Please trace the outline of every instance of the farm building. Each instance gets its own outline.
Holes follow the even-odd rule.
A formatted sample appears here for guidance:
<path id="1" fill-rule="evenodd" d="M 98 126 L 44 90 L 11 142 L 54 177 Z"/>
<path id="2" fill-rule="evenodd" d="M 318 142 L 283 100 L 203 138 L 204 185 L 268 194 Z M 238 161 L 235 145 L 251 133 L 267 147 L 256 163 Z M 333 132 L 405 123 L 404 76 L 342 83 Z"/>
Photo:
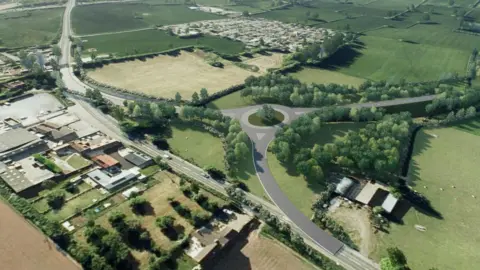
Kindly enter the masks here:
<path id="1" fill-rule="evenodd" d="M 368 182 L 364 183 L 345 177 L 343 177 L 337 185 L 334 192 L 344 197 L 349 199 L 371 207 L 380 206 L 388 213 L 391 213 L 394 209 L 399 201 L 399 200 L 392 195 L 388 190 L 388 187 L 380 183 L 376 183 Z"/>

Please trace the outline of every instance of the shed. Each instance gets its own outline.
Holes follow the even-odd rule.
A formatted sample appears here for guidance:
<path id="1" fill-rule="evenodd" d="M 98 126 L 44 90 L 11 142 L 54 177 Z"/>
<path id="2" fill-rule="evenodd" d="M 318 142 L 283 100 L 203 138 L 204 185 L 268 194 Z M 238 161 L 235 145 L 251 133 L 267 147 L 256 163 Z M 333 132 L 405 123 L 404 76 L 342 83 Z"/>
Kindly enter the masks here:
<path id="1" fill-rule="evenodd" d="M 399 200 L 396 198 L 390 193 L 391 194 L 388 194 L 386 198 L 382 204 L 382 207 L 386 212 L 391 213 L 395 207 Z"/>
<path id="2" fill-rule="evenodd" d="M 343 177 L 339 183 L 338 183 L 336 187 L 335 192 L 336 193 L 340 195 L 345 195 L 353 184 L 354 184 L 353 180 L 350 179 L 346 177 Z"/>

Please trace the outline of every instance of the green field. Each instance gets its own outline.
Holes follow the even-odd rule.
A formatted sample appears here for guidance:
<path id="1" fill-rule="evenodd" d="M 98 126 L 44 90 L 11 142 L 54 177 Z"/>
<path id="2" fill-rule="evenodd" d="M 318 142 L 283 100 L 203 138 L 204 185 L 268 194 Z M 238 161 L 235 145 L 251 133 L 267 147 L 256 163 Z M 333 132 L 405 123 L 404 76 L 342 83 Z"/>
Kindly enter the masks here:
<path id="1" fill-rule="evenodd" d="M 75 34 L 82 35 L 98 33 L 122 31 L 149 27 L 157 25 L 165 25 L 223 18 L 224 17 L 205 12 L 189 10 L 187 6 L 180 5 L 176 6 L 156 6 L 145 4 L 135 3 L 133 4 L 100 4 L 75 7 L 72 13 L 72 26 Z"/>
<path id="2" fill-rule="evenodd" d="M 389 234 L 382 234 L 377 253 L 382 254 L 387 246 L 393 245 L 397 246 L 405 252 L 411 269 L 427 269 L 434 267 L 441 269 L 471 269 L 475 265 L 480 265 L 480 259 L 477 250 L 480 246 L 477 235 L 480 219 L 479 215 L 473 214 L 480 211 L 478 200 L 480 192 L 480 182 L 478 181 L 480 154 L 476 149 L 480 149 L 480 120 L 476 119 L 448 128 L 424 129 L 419 132 L 416 139 L 409 175 L 413 186 L 429 199 L 433 208 L 442 215 L 444 219 L 438 219 L 424 214 L 411 208 L 403 219 L 404 225 L 393 225 Z M 413 227 L 417 224 L 427 227 L 427 231 L 419 232 Z"/>
<path id="3" fill-rule="evenodd" d="M 334 9 L 314 8 L 309 8 L 296 6 L 285 9 L 275 10 L 260 14 L 254 16 L 264 18 L 272 20 L 276 20 L 288 23 L 318 24 L 323 21 L 326 22 L 345 18 L 345 16 L 341 14 L 334 11 Z M 317 20 L 313 20 L 307 16 L 307 12 L 314 13 L 320 14 Z"/>
<path id="4" fill-rule="evenodd" d="M 370 36 L 364 36 L 359 39 L 363 44 L 354 49 L 346 48 L 336 54 L 322 64 L 325 67 L 352 76 L 374 80 L 392 80 L 396 81 L 404 78 L 409 81 L 416 81 L 435 80 L 439 79 L 442 74 L 449 72 L 456 72 L 459 74 L 464 74 L 467 62 L 471 53 L 464 50 L 442 47 L 425 44 L 414 44 L 386 38 Z"/>
<path id="5" fill-rule="evenodd" d="M 364 79 L 346 75 L 341 73 L 328 70 L 324 69 L 314 68 L 304 68 L 299 71 L 294 72 L 289 74 L 291 76 L 299 80 L 304 83 L 328 84 L 333 83 L 343 85 L 345 84 L 357 87 L 365 81 Z"/>
<path id="6" fill-rule="evenodd" d="M 173 152 L 178 154 L 184 158 L 192 160 L 201 167 L 212 165 L 221 170 L 225 170 L 224 161 L 224 149 L 221 140 L 202 129 L 188 124 L 189 123 L 176 123 L 172 125 L 172 134 L 167 140 Z"/>
<path id="7" fill-rule="evenodd" d="M 196 45 L 201 45 L 209 47 L 215 51 L 221 53 L 232 54 L 236 54 L 243 51 L 244 47 L 243 43 L 230 40 L 218 37 L 210 36 L 204 36 L 197 38 L 184 39 L 169 35 L 165 32 L 160 30 L 147 30 L 141 31 L 108 35 L 103 35 L 86 37 L 85 52 L 91 48 L 95 48 L 98 54 L 107 54 L 111 53 L 120 56 L 165 51 L 174 48 Z"/>
<path id="8" fill-rule="evenodd" d="M 61 26 L 61 21 L 64 10 L 63 8 L 56 8 L 54 9 L 37 10 L 33 11 L 11 12 L 0 14 L 0 47 L 19 47 L 50 44 L 57 34 Z"/>
<path id="9" fill-rule="evenodd" d="M 320 181 L 309 180 L 305 180 L 302 176 L 297 173 L 293 164 L 281 164 L 273 153 L 269 152 L 267 154 L 268 165 L 277 183 L 292 203 L 303 213 L 309 218 L 312 214 L 311 206 L 315 200 L 317 194 L 325 189 L 324 183 Z M 365 124 L 363 123 L 334 123 L 323 125 L 321 129 L 315 137 L 312 137 L 310 141 L 305 142 L 305 146 L 311 146 L 315 143 L 322 145 L 331 142 L 333 142 L 334 138 L 340 137 L 350 130 L 357 130 Z"/>
<path id="10" fill-rule="evenodd" d="M 240 91 L 237 91 L 232 93 L 215 100 L 207 104 L 208 109 L 209 108 L 216 109 L 226 109 L 239 108 L 256 104 L 249 98 L 245 98 L 240 96 Z"/>

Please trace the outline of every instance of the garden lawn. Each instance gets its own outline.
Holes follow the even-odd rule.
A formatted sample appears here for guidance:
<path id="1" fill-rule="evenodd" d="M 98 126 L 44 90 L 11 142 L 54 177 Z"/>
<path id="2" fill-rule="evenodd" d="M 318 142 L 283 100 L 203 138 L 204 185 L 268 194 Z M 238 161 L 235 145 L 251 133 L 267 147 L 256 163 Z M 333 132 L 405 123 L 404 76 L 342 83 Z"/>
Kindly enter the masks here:
<path id="1" fill-rule="evenodd" d="M 349 48 L 345 48 L 323 63 L 322 66 L 352 76 L 374 80 L 390 80 L 397 81 L 403 78 L 409 81 L 418 81 L 435 80 L 439 79 L 442 74 L 449 72 L 456 72 L 464 75 L 467 62 L 471 53 L 463 50 L 435 46 L 424 44 L 413 44 L 387 38 L 368 36 L 364 36 L 359 39 L 364 45 L 359 46 L 355 49 Z"/>
<path id="2" fill-rule="evenodd" d="M 144 168 L 140 170 L 140 173 L 147 176 L 150 176 L 154 174 L 160 170 L 159 166 L 157 165 L 151 165 L 151 166 Z"/>
<path id="3" fill-rule="evenodd" d="M 357 87 L 365 81 L 364 79 L 351 76 L 347 75 L 337 72 L 324 69 L 314 68 L 304 68 L 299 71 L 288 74 L 291 76 L 301 81 L 301 82 L 311 84 L 311 83 L 322 84 L 328 84 L 333 83 L 343 85 L 349 85 Z"/>
<path id="4" fill-rule="evenodd" d="M 191 46 L 203 46 L 208 47 L 216 52 L 228 54 L 237 54 L 243 51 L 244 47 L 243 43 L 219 37 L 209 36 L 205 36 L 194 38 L 184 39 L 174 36 L 168 35 L 165 31 L 159 30 L 147 30 L 141 31 L 93 36 L 82 38 L 88 41 L 84 44 L 86 53 L 90 49 L 96 49 L 98 54 L 114 54 L 117 56 L 121 56 L 159 52 L 169 50 L 180 47 Z"/>
<path id="5" fill-rule="evenodd" d="M 46 216 L 50 219 L 56 221 L 60 221 L 72 215 L 77 211 L 95 203 L 93 200 L 99 200 L 105 197 L 105 195 L 100 193 L 97 189 L 93 189 L 65 203 L 61 209 L 57 210 L 51 210 Z"/>
<path id="6" fill-rule="evenodd" d="M 297 173 L 294 164 L 281 164 L 273 153 L 267 152 L 267 158 L 269 167 L 277 183 L 292 203 L 303 213 L 309 218 L 313 213 L 311 209 L 311 206 L 319 193 L 325 189 L 324 181 L 318 180 L 307 180 Z M 351 130 L 357 130 L 362 127 L 365 123 L 333 123 L 331 124 L 325 124 L 317 134 L 309 141 L 305 142 L 305 146 L 309 146 L 313 147 L 313 143 L 321 144 L 331 143 L 335 138 L 343 136 L 347 132 Z"/>
<path id="7" fill-rule="evenodd" d="M 477 252 L 480 247 L 480 240 L 478 236 L 478 224 L 480 224 L 480 216 L 476 214 L 480 212 L 480 206 L 477 201 L 480 194 L 480 182 L 478 181 L 480 156 L 480 123 L 478 119 L 447 128 L 423 129 L 417 134 L 409 174 L 412 185 L 429 199 L 433 208 L 442 215 L 444 219 L 438 219 L 424 214 L 411 208 L 403 218 L 403 225 L 392 224 L 389 234 L 381 234 L 376 257 L 383 255 L 387 246 L 396 246 L 404 251 L 411 269 L 427 269 L 435 267 L 439 269 L 470 269 L 474 266 L 480 265 L 480 257 Z M 417 224 L 424 226 L 428 229 L 424 232 L 419 232 L 413 226 Z"/>
<path id="8" fill-rule="evenodd" d="M 53 8 L 55 9 L 50 9 L 16 12 L 9 12 L 0 14 L 0 47 L 19 47 L 50 44 L 60 30 L 62 17 L 64 10 L 63 8 Z"/>
<path id="9" fill-rule="evenodd" d="M 173 153 L 176 153 L 185 159 L 190 160 L 202 167 L 212 165 L 216 168 L 225 171 L 224 160 L 225 155 L 222 143 L 220 139 L 212 135 L 207 131 L 201 128 L 185 123 L 174 123 L 172 126 L 172 132 L 171 137 L 167 139 L 170 147 Z"/>
<path id="10" fill-rule="evenodd" d="M 234 92 L 225 96 L 218 98 L 207 104 L 208 109 L 209 108 L 216 109 L 226 109 L 239 108 L 248 106 L 256 104 L 251 98 L 241 96 L 241 90 Z"/>
<path id="11" fill-rule="evenodd" d="M 85 167 L 91 164 L 92 163 L 88 160 L 82 157 L 78 154 L 74 154 L 65 159 L 66 162 L 75 169 L 80 169 Z"/>
<path id="12" fill-rule="evenodd" d="M 219 19 L 224 17 L 215 14 L 191 10 L 186 5 L 167 5 L 157 6 L 139 3 L 128 3 L 116 4 L 100 4 L 74 7 L 72 15 L 72 26 L 75 34 L 81 35 L 110 32 L 115 32 L 150 27 L 156 25 L 166 25 L 193 22 L 203 20 Z"/>

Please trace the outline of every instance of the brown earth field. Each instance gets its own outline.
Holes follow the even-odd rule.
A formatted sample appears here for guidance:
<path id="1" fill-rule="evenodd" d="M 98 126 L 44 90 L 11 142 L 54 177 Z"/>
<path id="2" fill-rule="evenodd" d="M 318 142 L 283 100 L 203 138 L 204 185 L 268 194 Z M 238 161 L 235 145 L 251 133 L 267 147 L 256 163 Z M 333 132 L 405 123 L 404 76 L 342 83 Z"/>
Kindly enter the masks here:
<path id="1" fill-rule="evenodd" d="M 31 270 L 31 269 L 40 270 L 78 270 L 82 268 L 65 255 L 58 251 L 53 243 L 44 235 L 15 212 L 7 205 L 3 202 L 0 202 L 0 269 Z"/>
<path id="2" fill-rule="evenodd" d="M 239 236 L 235 243 L 228 252 L 222 254 L 212 270 L 232 269 L 239 270 L 288 270 L 292 269 L 299 270 L 305 270 L 318 269 L 285 246 L 275 240 L 260 235 L 260 228 L 256 228 L 248 234 L 248 238 L 242 240 L 241 236 Z"/>
<path id="3" fill-rule="evenodd" d="M 264 74 L 268 68 L 279 67 L 281 64 L 282 54 L 263 55 L 247 60 L 246 63 L 258 66 L 260 72 L 253 72 L 236 66 L 228 61 L 222 60 L 224 67 L 219 68 L 209 65 L 205 59 L 199 53 L 182 51 L 180 55 L 176 56 L 170 56 L 164 55 L 142 61 L 138 60 L 121 63 L 109 64 L 88 72 L 88 76 L 97 81 L 103 83 L 128 90 L 166 98 L 174 98 L 176 93 L 179 92 L 185 100 L 189 100 L 194 92 L 199 92 L 201 88 L 206 88 L 210 94 L 214 93 L 227 88 L 231 86 L 243 83 L 246 78 L 252 75 L 257 76 Z"/>

